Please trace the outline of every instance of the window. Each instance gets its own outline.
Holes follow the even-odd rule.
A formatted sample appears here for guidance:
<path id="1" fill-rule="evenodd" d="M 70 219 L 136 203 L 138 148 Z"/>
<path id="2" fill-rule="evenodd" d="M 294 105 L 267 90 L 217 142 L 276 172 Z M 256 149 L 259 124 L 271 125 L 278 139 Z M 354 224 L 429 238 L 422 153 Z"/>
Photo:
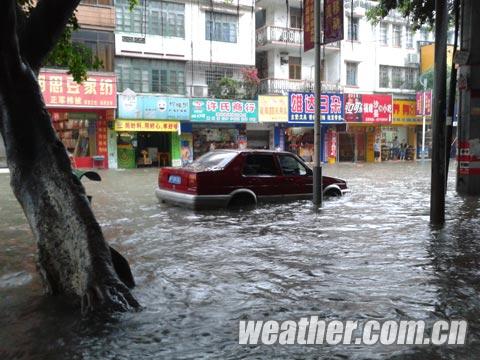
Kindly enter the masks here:
<path id="1" fill-rule="evenodd" d="M 406 47 L 409 48 L 413 48 L 413 34 L 411 30 L 407 28 L 406 31 Z"/>
<path id="2" fill-rule="evenodd" d="M 135 7 L 133 11 L 129 11 L 129 5 L 127 0 L 117 0 L 116 5 L 116 27 L 118 31 L 139 33 L 142 34 L 158 35 L 168 37 L 177 37 L 184 38 L 185 34 L 184 16 L 185 8 L 184 4 L 155 0 L 150 0 L 145 4 L 144 0 L 139 0 L 139 4 Z"/>
<path id="3" fill-rule="evenodd" d="M 290 11 L 290 27 L 293 28 L 297 28 L 299 29 L 303 27 L 303 22 L 301 9 L 297 8 L 292 8 L 291 6 Z"/>
<path id="4" fill-rule="evenodd" d="M 421 31 L 422 39 L 424 41 L 428 41 L 429 37 L 429 31 L 425 28 L 424 27 Z"/>
<path id="5" fill-rule="evenodd" d="M 101 69 L 105 71 L 113 71 L 114 45 L 114 35 L 110 32 L 85 30 L 78 30 L 72 33 L 72 42 L 75 44 L 80 44 L 89 49 L 91 53 L 90 55 L 91 61 L 88 65 L 91 70 L 96 58 L 101 61 Z"/>
<path id="6" fill-rule="evenodd" d="M 348 35 L 347 39 L 353 41 L 357 41 L 359 40 L 358 36 L 359 24 L 359 18 L 352 17 L 354 18 L 349 18 L 348 25 L 347 33 Z"/>
<path id="7" fill-rule="evenodd" d="M 233 15 L 219 13 L 213 12 L 206 12 L 205 14 L 206 18 L 205 35 L 206 40 L 219 41 L 224 42 L 237 43 L 237 29 L 238 17 Z"/>
<path id="8" fill-rule="evenodd" d="M 280 166 L 284 175 L 298 175 L 302 176 L 310 174 L 309 173 L 306 167 L 302 164 L 295 158 L 293 156 L 285 155 L 279 155 L 278 158 L 279 158 Z"/>
<path id="9" fill-rule="evenodd" d="M 352 86 L 356 86 L 358 85 L 357 81 L 357 77 L 358 63 L 352 62 L 346 62 L 346 85 Z"/>
<path id="10" fill-rule="evenodd" d="M 185 63 L 177 61 L 156 60 L 129 58 L 116 58 L 115 69 L 117 75 L 118 91 L 124 91 L 127 87 L 136 92 L 148 93 L 150 92 L 170 94 L 185 94 Z"/>
<path id="11" fill-rule="evenodd" d="M 399 25 L 394 25 L 392 26 L 393 30 L 393 46 L 396 47 L 401 47 L 402 45 L 401 39 L 402 35 L 402 27 Z"/>
<path id="12" fill-rule="evenodd" d="M 390 87 L 389 80 L 389 70 L 388 66 L 380 65 L 379 82 L 379 87 L 385 88 L 389 88 Z"/>
<path id="13" fill-rule="evenodd" d="M 380 44 L 386 46 L 388 45 L 388 24 L 383 22 L 381 22 L 380 25 Z"/>
<path id="14" fill-rule="evenodd" d="M 298 57 L 289 56 L 289 79 L 298 80 L 302 79 L 301 78 L 301 59 L 302 58 Z"/>
<path id="15" fill-rule="evenodd" d="M 197 166 L 203 168 L 223 168 L 231 162 L 238 154 L 234 152 L 228 152 L 216 151 L 214 152 L 210 152 L 203 155 L 194 161 L 193 166 Z"/>
<path id="16" fill-rule="evenodd" d="M 418 68 L 399 67 L 380 65 L 379 70 L 379 87 L 384 88 L 391 88 L 414 89 L 417 81 L 418 75 Z"/>
<path id="17" fill-rule="evenodd" d="M 277 169 L 274 160 L 273 155 L 263 155 L 257 154 L 255 155 L 249 155 L 246 157 L 242 174 L 246 176 L 273 176 L 277 175 Z"/>

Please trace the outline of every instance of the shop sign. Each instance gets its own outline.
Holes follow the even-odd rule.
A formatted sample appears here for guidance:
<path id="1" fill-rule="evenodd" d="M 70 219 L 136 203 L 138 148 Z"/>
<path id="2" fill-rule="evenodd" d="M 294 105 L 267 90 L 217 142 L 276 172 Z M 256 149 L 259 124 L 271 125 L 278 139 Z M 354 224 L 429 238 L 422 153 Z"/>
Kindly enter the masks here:
<path id="1" fill-rule="evenodd" d="M 415 125 L 422 124 L 422 119 L 416 117 L 416 100 L 393 100 L 393 120 L 392 125 Z"/>
<path id="2" fill-rule="evenodd" d="M 432 114 L 432 91 L 420 91 L 416 93 L 416 115 L 419 116 L 431 116 Z M 425 108 L 424 105 L 424 101 L 425 103 Z"/>
<path id="3" fill-rule="evenodd" d="M 336 158 L 337 154 L 337 141 L 336 143 L 337 138 L 337 134 L 335 129 L 334 128 L 330 128 L 327 132 L 326 137 L 326 147 L 327 157 L 332 158 Z"/>
<path id="4" fill-rule="evenodd" d="M 312 92 L 289 92 L 288 99 L 288 122 L 291 124 L 313 124 L 315 116 L 315 94 Z M 343 94 L 326 93 L 322 93 L 320 106 L 321 114 L 321 123 L 344 123 L 343 102 Z"/>
<path id="5" fill-rule="evenodd" d="M 344 104 L 345 120 L 347 123 L 356 122 L 362 122 L 363 112 L 362 98 L 361 94 L 347 93 L 349 94 L 344 94 L 344 99 L 345 103 Z"/>
<path id="6" fill-rule="evenodd" d="M 258 99 L 259 122 L 288 122 L 288 96 L 259 96 Z"/>
<path id="7" fill-rule="evenodd" d="M 358 122 L 369 124 L 391 124 L 393 115 L 392 96 L 383 94 L 344 94 L 345 102 L 345 119 L 347 123 Z"/>
<path id="8" fill-rule="evenodd" d="M 191 122 L 198 122 L 229 123 L 258 123 L 257 101 L 228 100 L 205 99 L 191 99 L 190 102 Z"/>
<path id="9" fill-rule="evenodd" d="M 323 43 L 326 44 L 342 40 L 344 36 L 343 22 L 344 18 L 344 7 L 343 0 L 324 0 L 324 22 L 323 20 L 324 28 L 324 36 Z"/>
<path id="10" fill-rule="evenodd" d="M 304 53 L 314 48 L 315 25 L 314 22 L 314 0 L 304 0 L 304 11 L 303 15 L 304 27 Z"/>
<path id="11" fill-rule="evenodd" d="M 134 132 L 177 132 L 180 127 L 179 122 L 165 121 L 129 120 L 115 120 L 115 131 Z"/>
<path id="12" fill-rule="evenodd" d="M 123 119 L 144 119 L 167 120 L 189 120 L 189 100 L 186 98 L 175 97 L 151 96 L 137 95 L 133 92 L 125 92 L 118 96 L 118 116 Z"/>
<path id="13" fill-rule="evenodd" d="M 47 107 L 74 108 L 116 108 L 116 79 L 115 75 L 97 75 L 89 74 L 88 79 L 81 84 L 76 83 L 71 75 L 63 72 L 41 71 L 38 77 L 38 82 L 43 95 L 44 100 Z"/>
<path id="14" fill-rule="evenodd" d="M 375 94 L 362 94 L 363 114 L 363 122 L 366 123 L 391 124 L 393 114 L 392 97 L 391 95 Z"/>

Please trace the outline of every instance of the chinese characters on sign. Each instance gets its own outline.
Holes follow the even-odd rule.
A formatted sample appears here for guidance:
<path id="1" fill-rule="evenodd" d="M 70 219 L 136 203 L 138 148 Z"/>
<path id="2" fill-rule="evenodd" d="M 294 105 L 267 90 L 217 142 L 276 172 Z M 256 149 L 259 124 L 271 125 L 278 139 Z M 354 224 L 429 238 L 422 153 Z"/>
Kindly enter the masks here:
<path id="1" fill-rule="evenodd" d="M 344 35 L 343 22 L 344 16 L 344 7 L 343 0 L 324 0 L 324 36 L 323 43 L 326 44 L 342 40 Z"/>
<path id="2" fill-rule="evenodd" d="M 311 92 L 302 93 L 290 92 L 288 96 L 288 123 L 313 124 L 315 116 L 315 95 Z M 321 122 L 326 123 L 344 123 L 343 112 L 343 94 L 326 93 L 322 93 L 320 106 L 321 114 Z"/>
<path id="3" fill-rule="evenodd" d="M 416 118 L 416 102 L 413 100 L 393 100 L 393 120 L 392 125 L 416 125 L 422 123 L 421 118 Z"/>
<path id="4" fill-rule="evenodd" d="M 256 101 L 227 100 L 205 99 L 190 99 L 191 121 L 194 122 L 204 122 L 227 123 L 257 123 L 257 118 L 258 114 Z"/>
<path id="5" fill-rule="evenodd" d="M 432 114 L 432 91 L 421 91 L 416 93 L 416 115 L 419 116 L 431 116 Z M 425 102 L 425 109 L 424 106 L 424 100 Z"/>
<path id="6" fill-rule="evenodd" d="M 345 100 L 345 122 L 361 122 L 365 123 L 388 124 L 392 123 L 393 108 L 392 103 L 392 95 L 376 94 L 344 94 Z"/>
<path id="7" fill-rule="evenodd" d="M 314 0 L 304 0 L 304 12 L 303 16 L 304 22 L 304 50 L 305 52 L 314 48 L 314 38 L 315 34 L 314 17 Z"/>
<path id="8" fill-rule="evenodd" d="M 107 127 L 107 121 L 105 120 L 97 120 L 96 123 L 96 134 L 97 150 L 97 154 L 107 156 L 108 152 L 108 148 Z"/>
<path id="9" fill-rule="evenodd" d="M 258 100 L 259 114 L 259 122 L 288 122 L 288 96 L 259 96 Z"/>
<path id="10" fill-rule="evenodd" d="M 82 84 L 77 84 L 69 74 L 60 72 L 49 72 L 41 71 L 38 77 L 38 82 L 42 92 L 46 106 L 48 107 L 75 108 L 116 108 L 116 84 L 115 75 L 89 75 L 88 79 Z"/>
<path id="11" fill-rule="evenodd" d="M 124 119 L 141 119 L 176 120 L 189 120 L 189 100 L 185 98 L 154 96 L 147 96 L 137 95 L 133 92 L 130 94 L 121 94 L 118 98 L 118 117 Z"/>
<path id="12" fill-rule="evenodd" d="M 129 131 L 152 132 L 177 132 L 180 126 L 178 122 L 160 121 L 152 121 L 130 120 L 115 120 L 115 131 Z"/>

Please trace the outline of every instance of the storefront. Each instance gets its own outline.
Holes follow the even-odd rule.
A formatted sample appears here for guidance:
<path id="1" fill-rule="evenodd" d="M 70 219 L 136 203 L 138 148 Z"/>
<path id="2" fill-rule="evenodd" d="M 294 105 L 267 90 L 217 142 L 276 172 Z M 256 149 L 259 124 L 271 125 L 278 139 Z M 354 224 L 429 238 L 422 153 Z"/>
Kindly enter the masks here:
<path id="1" fill-rule="evenodd" d="M 313 161 L 314 151 L 314 131 L 313 127 L 315 114 L 315 98 L 314 94 L 309 92 L 305 93 L 291 92 L 288 97 L 288 126 L 285 130 L 285 150 L 295 153 L 308 162 Z M 320 106 L 321 114 L 321 141 L 322 145 L 321 154 L 321 161 L 335 162 L 337 157 L 337 127 L 344 129 L 343 94 L 325 93 L 321 95 L 321 102 Z"/>
<path id="2" fill-rule="evenodd" d="M 116 106 L 116 83 L 114 74 L 90 74 L 87 80 L 81 84 L 74 82 L 72 77 L 64 71 L 49 70 L 40 71 L 38 79 L 39 84 L 42 91 L 45 103 L 52 119 L 53 125 L 60 139 L 69 153 L 73 156 L 76 166 L 82 168 L 89 168 L 93 167 L 108 168 L 107 124 L 114 119 L 114 110 Z"/>
<path id="3" fill-rule="evenodd" d="M 247 136 L 249 140 L 249 147 L 253 148 L 268 145 L 267 148 L 274 149 L 284 150 L 285 144 L 285 131 L 288 120 L 288 96 L 259 96 L 258 101 L 258 109 L 259 113 L 258 118 L 259 124 L 247 124 Z M 268 137 L 268 144 L 265 143 Z M 259 133 L 263 130 L 263 134 Z"/>
<path id="4" fill-rule="evenodd" d="M 381 143 L 381 127 L 392 124 L 393 109 L 392 96 L 384 94 L 344 94 L 345 101 L 344 105 L 346 126 L 345 131 L 341 131 L 338 136 L 339 148 L 339 153 L 338 160 L 346 162 L 371 162 L 375 161 L 374 154 L 374 146 L 375 142 Z"/>
<path id="5" fill-rule="evenodd" d="M 115 122 L 115 129 L 116 136 L 111 137 L 117 144 L 117 160 L 119 168 L 182 166 L 182 153 L 185 153 L 182 142 L 180 121 L 189 120 L 189 103 L 187 98 L 167 97 L 151 95 L 137 95 L 130 89 L 119 95 L 118 118 Z M 191 148 L 191 144 L 186 144 L 187 148 Z M 183 155 L 189 157 L 188 153 Z"/>
<path id="6" fill-rule="evenodd" d="M 197 158 L 207 152 L 214 149 L 231 149 L 246 148 L 248 145 L 247 128 L 247 124 L 256 124 L 258 120 L 257 101 L 227 100 L 204 99 L 190 99 L 190 117 L 192 124 L 193 158 Z"/>
<path id="7" fill-rule="evenodd" d="M 416 113 L 417 123 L 416 132 L 417 136 L 416 147 L 416 154 L 417 158 L 422 158 L 422 146 L 424 146 L 424 158 L 431 158 L 432 140 L 431 118 L 432 114 L 432 91 L 430 90 L 428 91 L 421 91 L 417 92 L 416 97 Z M 425 119 L 425 127 L 423 125 Z"/>

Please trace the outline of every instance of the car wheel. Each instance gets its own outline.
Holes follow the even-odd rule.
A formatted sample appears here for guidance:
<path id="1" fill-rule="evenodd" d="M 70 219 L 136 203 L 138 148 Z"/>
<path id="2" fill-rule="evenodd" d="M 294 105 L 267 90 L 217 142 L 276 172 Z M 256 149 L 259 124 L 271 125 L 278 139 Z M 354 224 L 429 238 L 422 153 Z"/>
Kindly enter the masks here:
<path id="1" fill-rule="evenodd" d="M 255 207 L 256 205 L 256 200 L 251 194 L 245 193 L 241 193 L 233 196 L 231 200 L 229 201 L 228 208 L 233 209 L 250 209 Z"/>
<path id="2" fill-rule="evenodd" d="M 335 188 L 330 188 L 332 189 L 328 189 L 324 194 L 325 197 L 341 197 L 342 195 L 341 191 L 340 190 Z"/>

